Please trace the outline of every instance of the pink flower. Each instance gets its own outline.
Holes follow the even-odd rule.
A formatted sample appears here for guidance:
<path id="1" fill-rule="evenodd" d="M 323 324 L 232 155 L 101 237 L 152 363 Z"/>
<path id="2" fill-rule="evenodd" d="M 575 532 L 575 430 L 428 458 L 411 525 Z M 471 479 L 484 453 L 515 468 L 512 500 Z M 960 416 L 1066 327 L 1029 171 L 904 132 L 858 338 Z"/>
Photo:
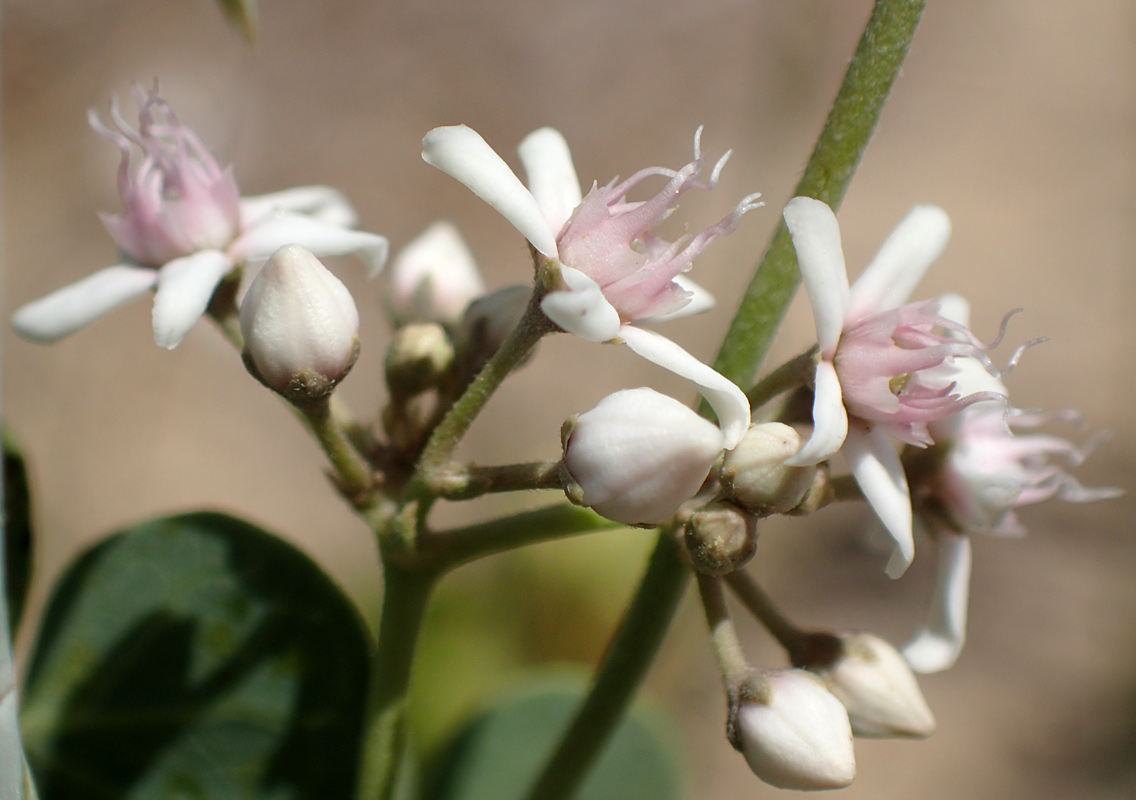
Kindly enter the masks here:
<path id="1" fill-rule="evenodd" d="M 935 206 L 916 206 L 891 235 L 856 283 L 849 287 L 836 217 L 827 205 L 811 198 L 795 197 L 783 211 L 813 309 L 821 355 L 815 375 L 814 430 L 810 439 L 787 464 L 799 466 L 819 463 L 843 449 L 862 492 L 897 545 L 886 571 L 892 577 L 900 576 L 914 556 L 910 495 L 902 467 L 888 435 L 921 447 L 932 442 L 927 423 L 949 417 L 974 402 L 996 396 L 990 393 L 961 397 L 951 385 L 929 384 L 924 372 L 959 357 L 980 355 L 980 347 L 966 328 L 940 315 L 936 302 L 904 304 L 925 272 L 945 247 L 951 227 L 945 212 Z"/>
<path id="2" fill-rule="evenodd" d="M 583 196 L 567 145 L 560 133 L 547 127 L 528 135 L 517 149 L 529 179 L 527 189 L 507 165 L 474 130 L 462 125 L 432 129 L 423 140 L 423 160 L 457 179 L 504 215 L 528 240 L 543 261 L 559 272 L 559 286 L 545 295 L 540 306 L 549 319 L 566 331 L 592 342 L 621 341 L 642 356 L 696 383 L 715 409 L 725 433 L 727 449 L 733 447 L 749 425 L 749 405 L 740 389 L 675 344 L 631 323 L 652 322 L 705 310 L 713 304 L 709 295 L 682 275 L 711 241 L 734 230 L 743 215 L 759 205 L 756 194 L 745 198 L 725 219 L 701 232 L 669 243 L 654 236 L 650 230 L 673 211 L 678 197 L 689 189 L 712 189 L 729 153 L 715 164 L 707 181 L 697 179 L 705 164 L 696 133 L 694 160 L 678 171 L 659 167 L 642 170 L 621 183 L 614 181 Z M 667 185 L 649 201 L 633 202 L 626 197 L 644 178 L 664 176 Z"/>
<path id="3" fill-rule="evenodd" d="M 1079 503 L 1118 497 L 1123 491 L 1113 487 L 1085 487 L 1050 459 L 1059 457 L 1072 466 L 1079 465 L 1103 438 L 1098 436 L 1079 446 L 1061 437 L 1036 433 L 1018 433 L 1058 419 L 1077 419 L 1075 412 L 1039 413 L 1007 408 L 1005 385 L 974 358 L 961 358 L 930 371 L 926 379 L 932 385 L 949 386 L 972 396 L 1002 396 L 1001 401 L 987 400 L 974 403 L 953 416 L 930 427 L 937 445 L 946 451 L 940 467 L 915 490 L 916 509 L 932 529 L 939 549 L 936 583 L 926 621 L 902 652 L 914 669 L 921 672 L 939 671 L 952 666 L 964 645 L 971 555 L 969 534 L 978 532 L 1013 535 L 1026 533 L 1013 509 L 1052 498 Z M 941 299 L 943 314 L 962 326 L 969 323 L 969 306 L 963 298 L 951 295 Z"/>
<path id="4" fill-rule="evenodd" d="M 113 128 L 104 125 L 92 110 L 89 121 L 96 132 L 116 145 L 122 153 L 118 182 L 124 208 L 122 214 L 102 216 L 109 233 L 123 251 L 125 260 L 20 308 L 11 319 L 14 329 L 27 338 L 45 343 L 58 340 L 146 292 L 154 291 L 153 327 L 156 343 L 167 348 L 176 347 L 205 311 L 217 285 L 246 261 L 262 261 L 286 243 L 299 244 L 319 256 L 355 254 L 367 262 L 373 275 L 382 269 L 389 247 L 384 236 L 351 230 L 356 214 L 340 193 L 328 187 L 308 186 L 256 197 L 241 198 L 231 168 L 222 169 L 194 132 L 181 124 L 167 102 L 154 90 L 146 92 L 138 88 L 135 95 L 140 108 L 138 130 L 132 129 L 113 103 L 111 113 Z"/>

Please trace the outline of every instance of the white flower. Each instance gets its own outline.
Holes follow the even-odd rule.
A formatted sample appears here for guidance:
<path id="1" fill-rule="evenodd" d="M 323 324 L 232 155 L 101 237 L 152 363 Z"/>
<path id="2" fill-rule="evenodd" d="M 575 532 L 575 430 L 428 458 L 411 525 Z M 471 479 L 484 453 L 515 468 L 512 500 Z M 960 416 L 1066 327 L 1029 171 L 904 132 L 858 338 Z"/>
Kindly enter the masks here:
<path id="1" fill-rule="evenodd" d="M 244 262 L 262 261 L 284 244 L 296 243 L 322 256 L 356 254 L 368 264 L 372 275 L 381 271 L 389 247 L 384 236 L 348 229 L 355 221 L 354 211 L 339 192 L 328 187 L 308 186 L 256 197 L 240 198 L 231 168 L 223 171 L 192 130 L 180 124 L 169 105 L 155 91 L 138 91 L 140 122 L 137 130 L 132 129 L 113 105 L 111 115 L 115 129 L 104 126 L 92 111 L 89 119 L 96 132 L 119 147 L 122 155 L 118 179 L 124 210 L 121 215 L 103 217 L 104 224 L 125 255 L 123 262 L 104 269 L 18 309 L 12 319 L 13 328 L 24 337 L 43 343 L 54 342 L 147 292 L 154 291 L 153 326 L 156 343 L 165 348 L 176 348 L 206 309 L 218 284 Z"/>
<path id="2" fill-rule="evenodd" d="M 432 225 L 405 246 L 392 261 L 389 271 L 391 288 L 389 298 L 392 315 L 400 325 L 409 322 L 434 322 L 445 325 L 456 325 L 471 302 L 485 294 L 485 287 L 475 261 L 459 232 L 451 223 L 440 221 Z"/>
<path id="3" fill-rule="evenodd" d="M 724 435 L 718 427 L 678 401 L 646 387 L 616 392 L 604 398 L 594 408 L 565 423 L 563 467 L 571 483 L 566 491 L 572 501 L 591 508 L 606 518 L 632 525 L 655 525 L 671 517 L 681 505 L 697 493 L 724 446 Z"/>
<path id="4" fill-rule="evenodd" d="M 764 672 L 763 698 L 743 699 L 734 719 L 734 730 L 742 752 L 755 775 L 765 782 L 783 789 L 812 790 L 833 789 L 847 786 L 854 780 L 856 771 L 851 728 L 845 708 L 815 675 L 799 669 Z"/>
<path id="5" fill-rule="evenodd" d="M 564 138 L 550 127 L 537 130 L 523 140 L 518 150 L 529 180 L 529 190 L 477 132 L 463 125 L 433 129 L 423 140 L 423 159 L 460 181 L 505 216 L 547 262 L 558 269 L 562 285 L 542 298 L 541 308 L 550 319 L 566 331 L 593 342 L 621 340 L 640 355 L 696 383 L 717 412 L 729 449 L 741 438 L 749 424 L 749 405 L 740 389 L 670 341 L 630 323 L 656 321 L 707 309 L 712 302 L 705 292 L 680 275 L 711 241 L 734 230 L 743 214 L 758 206 L 756 195 L 745 198 L 726 219 L 698 234 L 669 244 L 652 235 L 650 229 L 670 213 L 679 194 L 691 188 L 713 188 L 725 157 L 712 170 L 708 183 L 696 179 L 704 163 L 695 135 L 695 160 L 679 171 L 660 168 L 644 169 L 622 183 L 595 187 L 584 197 Z M 664 176 L 669 182 L 653 199 L 630 203 L 625 196 L 637 184 L 649 176 Z"/>
<path id="6" fill-rule="evenodd" d="M 269 258 L 252 283 L 241 304 L 240 323 L 245 342 L 245 358 L 253 374 L 267 386 L 294 401 L 303 401 L 326 396 L 351 368 L 358 354 L 359 317 L 351 293 L 312 253 L 297 245 L 290 244 L 282 247 Z"/>
<path id="7" fill-rule="evenodd" d="M 810 439 L 787 464 L 800 466 L 819 463 L 842 449 L 862 492 L 896 544 L 886 572 L 893 578 L 901 576 L 915 555 L 909 488 L 889 434 L 913 445 L 930 444 L 927 422 L 944 418 L 989 395 L 961 397 L 949 386 L 928 385 L 922 373 L 956 357 L 978 354 L 979 346 L 966 328 L 940 316 L 935 302 L 904 304 L 931 263 L 940 255 L 949 237 L 950 225 L 946 214 L 935 206 L 916 206 L 889 237 L 859 279 L 849 288 L 836 217 L 827 205 L 811 198 L 795 197 L 784 211 L 814 315 L 821 354 L 815 377 L 814 430 Z"/>

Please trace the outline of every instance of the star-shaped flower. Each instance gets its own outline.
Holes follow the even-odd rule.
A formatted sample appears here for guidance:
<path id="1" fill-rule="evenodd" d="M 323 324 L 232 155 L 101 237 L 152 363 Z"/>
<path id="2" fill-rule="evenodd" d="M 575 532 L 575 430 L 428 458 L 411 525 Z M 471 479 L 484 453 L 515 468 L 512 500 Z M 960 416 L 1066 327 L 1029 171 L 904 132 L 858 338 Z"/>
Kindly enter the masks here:
<path id="1" fill-rule="evenodd" d="M 372 276 L 381 270 L 389 248 L 385 236 L 350 229 L 356 214 L 341 193 L 329 187 L 307 186 L 260 196 L 241 198 L 231 168 L 222 169 L 194 132 L 181 124 L 167 102 L 156 91 L 135 90 L 140 109 L 138 130 L 132 129 L 114 104 L 110 113 L 114 128 L 105 126 L 92 110 L 89 121 L 95 131 L 118 147 L 122 154 L 117 181 L 124 213 L 103 216 L 104 225 L 123 252 L 123 260 L 18 309 L 12 319 L 13 328 L 24 337 L 44 343 L 56 341 L 146 292 L 154 291 L 153 326 L 156 343 L 167 348 L 176 347 L 205 311 L 219 282 L 245 262 L 264 260 L 284 244 L 299 244 L 320 257 L 355 253 L 368 264 Z"/>
<path id="2" fill-rule="evenodd" d="M 998 396 L 987 392 L 963 397 L 952 386 L 927 383 L 924 372 L 951 359 L 966 356 L 982 357 L 981 347 L 966 328 L 940 315 L 936 301 L 905 304 L 921 277 L 945 247 L 951 228 L 945 212 L 935 206 L 916 206 L 890 236 L 856 283 L 849 287 L 836 217 L 827 205 L 811 198 L 795 197 L 783 211 L 814 313 L 820 351 L 815 377 L 814 432 L 798 454 L 785 463 L 798 466 L 820 463 L 842 449 L 862 492 L 896 544 L 886 571 L 892 578 L 903 574 L 914 555 L 910 494 L 900 461 L 888 435 L 921 447 L 932 442 L 927 423 L 947 417 L 971 404 Z"/>
<path id="3" fill-rule="evenodd" d="M 671 213 L 679 196 L 690 188 L 711 189 L 729 153 L 715 164 L 706 183 L 697 178 L 704 164 L 696 134 L 694 160 L 678 171 L 659 167 L 642 170 L 626 180 L 592 188 L 584 197 L 564 137 L 552 128 L 539 129 L 522 140 L 518 150 L 529 180 L 527 189 L 497 153 L 474 130 L 462 125 L 433 129 L 423 140 L 423 160 L 457 179 L 500 212 L 529 241 L 542 260 L 559 270 L 559 285 L 545 295 L 540 308 L 559 327 L 590 342 L 622 341 L 643 357 L 694 382 L 715 409 L 729 450 L 739 441 L 749 424 L 749 404 L 738 387 L 671 341 L 632 323 L 657 321 L 706 310 L 713 302 L 707 293 L 681 275 L 711 241 L 734 230 L 743 215 L 759 205 L 756 194 L 745 198 L 725 219 L 697 234 L 668 243 L 654 236 L 650 230 Z M 639 202 L 627 200 L 628 192 L 651 175 L 667 178 L 667 185 L 651 199 Z"/>

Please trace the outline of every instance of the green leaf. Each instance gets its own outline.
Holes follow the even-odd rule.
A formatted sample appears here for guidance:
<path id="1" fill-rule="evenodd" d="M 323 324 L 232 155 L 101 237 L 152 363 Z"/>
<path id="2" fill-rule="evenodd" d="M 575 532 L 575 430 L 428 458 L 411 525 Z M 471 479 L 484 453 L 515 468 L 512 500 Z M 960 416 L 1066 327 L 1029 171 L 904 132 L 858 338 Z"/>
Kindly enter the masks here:
<path id="1" fill-rule="evenodd" d="M 580 704 L 584 688 L 578 683 L 559 680 L 554 683 L 544 680 L 539 686 L 513 693 L 474 720 L 460 734 L 443 759 L 440 778 L 429 800 L 522 800 Z M 591 772 L 584 781 L 575 800 L 629 800 L 634 797 L 655 800 L 678 800 L 681 794 L 678 761 L 670 736 L 659 733 L 659 720 L 635 710 L 619 724 Z"/>
<path id="2" fill-rule="evenodd" d="M 32 570 L 32 532 L 30 514 L 30 495 L 25 464 L 18 447 L 4 428 L 3 432 L 4 550 L 4 561 L 9 623 L 12 634 L 16 631 L 25 603 Z"/>
<path id="3" fill-rule="evenodd" d="M 157 519 L 122 532 L 85 553 L 64 576 L 50 601 L 27 683 L 22 721 L 28 757 L 43 800 L 118 798 L 273 798 L 347 798 L 353 795 L 369 663 L 369 639 L 355 610 L 326 575 L 300 551 L 248 523 L 213 512 Z"/>
<path id="4" fill-rule="evenodd" d="M 244 38 L 251 44 L 255 42 L 257 26 L 257 11 L 256 0 L 216 0 L 217 4 L 228 21 L 235 26 Z"/>

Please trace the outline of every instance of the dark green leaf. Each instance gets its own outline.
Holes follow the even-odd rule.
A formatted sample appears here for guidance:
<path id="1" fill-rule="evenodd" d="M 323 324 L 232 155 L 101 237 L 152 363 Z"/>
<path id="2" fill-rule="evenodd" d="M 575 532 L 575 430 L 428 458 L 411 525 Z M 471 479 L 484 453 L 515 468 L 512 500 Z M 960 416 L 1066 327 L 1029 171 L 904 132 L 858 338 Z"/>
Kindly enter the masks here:
<path id="1" fill-rule="evenodd" d="M 431 800 L 522 800 L 584 697 L 581 686 L 560 681 L 513 694 L 471 722 L 444 756 L 437 788 L 430 795 Z M 585 780 L 575 800 L 630 800 L 643 797 L 652 800 L 676 800 L 680 797 L 678 761 L 668 737 L 659 735 L 657 722 L 644 713 L 632 712 L 619 725 L 591 774 Z"/>
<path id="2" fill-rule="evenodd" d="M 350 798 L 353 792 L 369 660 L 368 637 L 353 606 L 306 556 L 282 541 L 242 521 L 219 514 L 202 513 L 155 520 L 122 532 L 84 554 L 63 578 L 50 602 L 28 679 L 22 720 L 28 756 L 43 800 L 118 798 L 273 798 Z"/>
<path id="3" fill-rule="evenodd" d="M 25 464 L 17 446 L 4 428 L 3 432 L 4 550 L 4 564 L 10 629 L 14 635 L 24 607 L 32 569 L 32 532 L 30 514 L 30 495 Z"/>

